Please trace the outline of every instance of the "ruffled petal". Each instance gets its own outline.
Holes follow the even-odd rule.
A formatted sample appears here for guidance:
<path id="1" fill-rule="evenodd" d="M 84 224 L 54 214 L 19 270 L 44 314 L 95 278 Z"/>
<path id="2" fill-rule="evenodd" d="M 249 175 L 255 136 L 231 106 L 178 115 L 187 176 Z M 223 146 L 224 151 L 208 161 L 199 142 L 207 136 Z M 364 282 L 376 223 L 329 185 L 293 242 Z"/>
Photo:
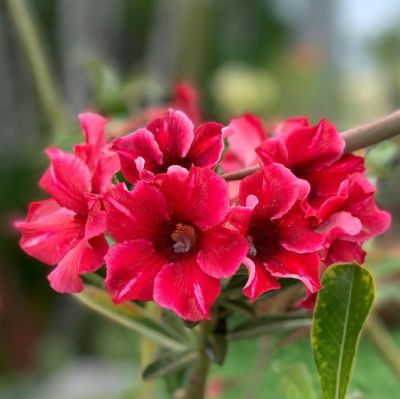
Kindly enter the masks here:
<path id="1" fill-rule="evenodd" d="M 84 132 L 86 144 L 92 145 L 97 148 L 102 148 L 106 143 L 104 130 L 107 123 L 107 119 L 100 115 L 95 113 L 87 112 L 78 115 L 79 120 L 82 128 Z"/>
<path id="2" fill-rule="evenodd" d="M 84 220 L 80 218 L 72 211 L 64 207 L 60 207 L 56 201 L 51 199 L 43 201 L 31 203 L 28 210 L 26 220 L 21 222 L 17 222 L 16 226 L 21 232 L 20 246 L 26 253 L 44 263 L 52 265 L 58 263 L 80 240 L 83 236 L 84 232 Z"/>
<path id="3" fill-rule="evenodd" d="M 164 258 L 157 252 L 152 243 L 145 240 L 133 240 L 114 245 L 108 252 L 105 258 L 107 269 L 107 275 L 105 283 L 107 289 L 114 302 L 116 304 L 129 300 L 135 300 L 148 301 L 153 299 L 153 289 L 155 277 L 162 267 L 166 262 Z"/>
<path id="4" fill-rule="evenodd" d="M 305 217 L 304 213 L 299 204 L 296 204 L 292 209 L 279 220 L 280 238 L 281 245 L 286 249 L 298 253 L 305 253 L 319 251 L 322 247 L 325 240 L 324 235 L 312 229 L 310 220 Z"/>
<path id="5" fill-rule="evenodd" d="M 246 267 L 248 271 L 249 275 L 247 282 L 243 289 L 243 294 L 249 298 L 252 303 L 257 299 L 263 294 L 269 291 L 277 289 L 281 287 L 277 279 L 268 272 L 264 265 L 260 262 L 254 261 L 250 258 L 246 257 L 243 262 Z"/>
<path id="6" fill-rule="evenodd" d="M 336 263 L 343 262 L 355 262 L 359 264 L 363 264 L 365 260 L 366 252 L 362 248 L 361 244 L 356 242 L 352 242 L 345 240 L 339 239 L 335 239 L 330 246 L 326 257 L 324 262 L 329 265 Z"/>
<path id="7" fill-rule="evenodd" d="M 309 186 L 307 182 L 298 178 L 288 169 L 282 165 L 275 163 L 264 166 L 261 170 L 243 179 L 241 184 L 239 197 L 241 205 L 245 204 L 246 199 L 250 195 L 254 195 L 260 200 L 255 212 L 263 215 L 267 218 L 272 219 L 277 219 L 281 217 L 290 210 L 298 199 L 303 199 L 309 191 Z"/>
<path id="8" fill-rule="evenodd" d="M 250 166 L 257 162 L 257 155 L 254 150 L 265 140 L 267 134 L 260 119 L 253 115 L 247 114 L 239 118 L 232 119 L 229 124 L 224 130 L 224 135 L 228 137 L 229 148 L 228 152 L 234 154 L 237 159 L 239 159 L 242 168 Z"/>
<path id="9" fill-rule="evenodd" d="M 187 257 L 176 263 L 172 263 L 165 265 L 156 277 L 154 287 L 154 300 L 162 307 L 173 310 L 181 317 L 186 320 L 195 321 L 211 318 L 210 310 L 212 305 L 217 298 L 220 292 L 220 284 L 219 280 L 209 276 L 201 270 L 194 257 Z"/>
<path id="10" fill-rule="evenodd" d="M 216 278 L 226 278 L 231 276 L 237 271 L 240 266 L 241 262 L 248 251 L 248 244 L 246 239 L 237 233 L 220 225 L 213 228 L 201 234 L 200 249 L 197 256 L 197 262 L 203 271 L 209 275 Z"/>
<path id="11" fill-rule="evenodd" d="M 79 158 L 73 154 L 64 152 L 56 148 L 47 148 L 46 153 L 51 160 L 51 165 L 40 181 L 40 186 L 52 196 L 62 206 L 83 214 L 87 213 L 87 204 L 84 194 L 91 191 L 91 174 L 86 164 Z"/>
<path id="12" fill-rule="evenodd" d="M 105 192 L 110 189 L 113 185 L 112 180 L 113 176 L 120 170 L 120 162 L 119 158 L 117 154 L 107 150 L 99 160 L 92 176 L 92 192 L 100 194 Z"/>
<path id="13" fill-rule="evenodd" d="M 199 95 L 196 89 L 187 83 L 179 83 L 175 88 L 173 98 L 173 107 L 182 111 L 192 120 L 195 125 L 198 125 L 201 121 L 201 113 L 200 106 Z"/>
<path id="14" fill-rule="evenodd" d="M 132 183 L 135 183 L 139 178 L 139 173 L 135 161 L 139 158 L 143 159 L 145 167 L 148 171 L 155 172 L 160 172 L 163 161 L 163 154 L 159 146 L 152 133 L 146 129 L 140 129 L 126 136 L 113 141 L 112 150 L 118 153 L 120 159 L 122 172 L 127 179 Z"/>
<path id="15" fill-rule="evenodd" d="M 258 201 L 257 197 L 251 195 L 247 198 L 245 206 L 236 206 L 232 207 L 228 215 L 227 220 L 228 225 L 232 226 L 237 232 L 243 236 L 247 236 L 249 230 L 252 217 L 254 209 L 257 205 Z"/>
<path id="16" fill-rule="evenodd" d="M 343 152 L 345 144 L 343 139 L 333 124 L 326 119 L 322 119 L 316 126 L 306 126 L 299 124 L 295 127 L 292 125 L 289 129 L 282 128 L 278 137 L 284 142 L 288 155 L 288 167 L 295 168 L 304 170 L 321 168 L 330 164 L 339 159 Z"/>
<path id="17" fill-rule="evenodd" d="M 325 236 L 325 242 L 329 244 L 333 241 L 338 237 L 355 236 L 361 231 L 362 227 L 361 221 L 356 217 L 352 216 L 351 213 L 342 211 L 333 214 L 328 220 L 320 225 L 317 230 L 319 232 Z"/>
<path id="18" fill-rule="evenodd" d="M 194 128 L 193 124 L 187 116 L 183 112 L 170 109 L 166 117 L 157 119 L 150 123 L 147 127 L 148 130 L 152 132 L 164 156 L 164 162 L 169 165 L 173 164 L 177 164 L 179 159 L 183 158 L 187 155 L 194 138 Z"/>
<path id="19" fill-rule="evenodd" d="M 271 138 L 263 141 L 260 146 L 256 150 L 258 155 L 264 164 L 267 164 L 271 162 L 275 162 L 280 163 L 284 165 L 288 165 L 288 153 L 285 146 L 281 140 L 277 138 Z"/>
<path id="20" fill-rule="evenodd" d="M 88 214 L 86 222 L 85 231 L 85 238 L 91 238 L 97 236 L 105 232 L 107 228 L 106 223 L 106 212 L 102 208 L 102 199 L 97 195 L 90 193 L 86 195 L 88 203 Z"/>
<path id="21" fill-rule="evenodd" d="M 318 255 L 313 253 L 311 254 L 299 254 L 282 249 L 282 250 L 275 254 L 273 258 L 269 262 L 265 263 L 267 269 L 274 277 L 293 278 L 302 281 L 303 283 L 310 292 L 315 292 L 319 290 L 321 286 L 319 280 L 319 264 L 320 260 Z"/>
<path id="22" fill-rule="evenodd" d="M 159 235 L 165 223 L 169 218 L 169 210 L 167 202 L 158 188 L 153 185 L 139 181 L 136 185 L 133 191 L 128 191 L 124 184 L 120 184 L 104 195 L 103 199 L 106 211 L 107 226 L 109 231 L 113 238 L 119 242 L 141 238 L 146 239 L 151 241 Z"/>
<path id="23" fill-rule="evenodd" d="M 169 173 L 162 176 L 161 186 L 161 190 L 168 202 L 171 206 L 176 217 L 180 222 L 189 222 L 195 224 L 202 230 L 207 230 L 222 222 L 225 218 L 229 210 L 229 196 L 228 187 L 223 178 L 207 168 L 199 168 L 194 166 L 190 170 L 188 174 L 183 173 L 178 169 L 169 169 Z"/>
<path id="24" fill-rule="evenodd" d="M 104 257 L 108 249 L 108 245 L 103 235 L 88 239 L 83 239 L 65 255 L 56 268 L 48 275 L 48 279 L 52 288 L 59 293 L 76 293 L 82 291 L 84 286 L 80 276 L 83 273 L 95 272 L 104 262 Z"/>
<path id="25" fill-rule="evenodd" d="M 187 156 L 190 162 L 195 165 L 201 167 L 209 167 L 213 168 L 219 162 L 224 147 L 222 131 L 222 125 L 218 123 L 211 122 L 200 125 L 196 130 L 195 129 L 193 142 Z"/>

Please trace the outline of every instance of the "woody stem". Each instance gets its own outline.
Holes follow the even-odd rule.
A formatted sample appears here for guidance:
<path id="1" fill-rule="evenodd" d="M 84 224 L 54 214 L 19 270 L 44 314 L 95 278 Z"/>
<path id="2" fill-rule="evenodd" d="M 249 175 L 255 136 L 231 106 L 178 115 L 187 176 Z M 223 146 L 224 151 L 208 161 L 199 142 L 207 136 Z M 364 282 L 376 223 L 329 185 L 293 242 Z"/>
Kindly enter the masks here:
<path id="1" fill-rule="evenodd" d="M 345 153 L 349 153 L 378 143 L 400 134 L 400 109 L 390 115 L 371 123 L 362 125 L 358 127 L 352 128 L 342 132 L 342 136 L 346 142 Z M 259 169 L 258 165 L 232 172 L 221 175 L 226 181 L 239 180 L 247 176 L 252 174 Z"/>
<path id="2" fill-rule="evenodd" d="M 199 327 L 198 354 L 197 359 L 192 372 L 186 391 L 186 395 L 185 399 L 203 399 L 205 396 L 207 376 L 209 369 L 210 365 L 210 361 L 207 355 L 206 350 L 206 339 L 210 326 L 208 321 L 202 321 Z"/>

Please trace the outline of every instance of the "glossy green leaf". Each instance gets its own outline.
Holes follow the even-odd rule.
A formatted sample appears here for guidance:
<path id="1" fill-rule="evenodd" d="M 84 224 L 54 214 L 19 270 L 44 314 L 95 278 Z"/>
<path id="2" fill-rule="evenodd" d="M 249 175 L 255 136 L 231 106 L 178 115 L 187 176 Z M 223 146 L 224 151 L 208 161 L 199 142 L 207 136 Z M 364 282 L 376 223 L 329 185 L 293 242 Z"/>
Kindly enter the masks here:
<path id="1" fill-rule="evenodd" d="M 128 302 L 118 305 L 114 305 L 106 292 L 99 288 L 91 286 L 86 286 L 85 290 L 75 296 L 80 302 L 113 321 L 126 327 L 155 341 L 161 346 L 173 350 L 180 351 L 188 349 L 188 345 L 180 340 L 176 339 L 167 333 L 159 320 L 155 319 L 141 306 L 133 302 Z"/>
<path id="2" fill-rule="evenodd" d="M 353 364 L 356 349 L 361 330 L 370 310 L 374 297 L 374 286 L 372 277 L 366 269 L 354 264 L 329 266 L 322 279 L 323 289 L 319 292 L 313 319 L 311 342 L 320 379 L 324 399 L 341 399 L 345 398 L 347 388 Z"/>
<path id="3" fill-rule="evenodd" d="M 161 377 L 181 369 L 195 360 L 197 355 L 196 351 L 188 351 L 177 354 L 169 354 L 159 358 L 153 362 L 145 368 L 142 375 L 145 380 L 153 378 Z"/>

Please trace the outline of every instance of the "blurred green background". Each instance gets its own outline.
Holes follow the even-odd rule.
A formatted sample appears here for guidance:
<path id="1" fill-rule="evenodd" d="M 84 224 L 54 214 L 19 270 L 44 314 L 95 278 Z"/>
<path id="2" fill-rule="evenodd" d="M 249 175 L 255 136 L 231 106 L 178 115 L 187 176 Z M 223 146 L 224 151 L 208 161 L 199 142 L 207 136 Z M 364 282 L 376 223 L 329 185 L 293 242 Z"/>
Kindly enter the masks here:
<path id="1" fill-rule="evenodd" d="M 141 398 L 137 337 L 91 313 L 71 297 L 53 294 L 46 282 L 47 268 L 24 254 L 17 246 L 18 236 L 11 223 L 24 215 L 28 202 L 45 197 L 36 184 L 47 165 L 42 149 L 51 144 L 69 147 L 80 138 L 75 114 L 84 110 L 95 110 L 110 117 L 115 128 L 130 116 L 139 114 L 145 107 L 167 102 L 177 82 L 188 81 L 198 88 L 205 117 L 225 122 L 245 112 L 255 112 L 271 122 L 287 116 L 307 115 L 314 121 L 326 116 L 343 129 L 373 120 L 400 107 L 400 2 L 396 0 L 369 2 L 357 0 L 146 0 L 0 0 L 0 205 L 0 399 L 61 399 Z M 284 399 L 313 397 L 293 394 L 317 385 L 307 332 L 289 339 L 290 345 L 281 337 L 269 337 L 232 345 L 224 368 L 213 368 L 208 398 Z M 372 245 L 368 264 L 377 278 L 378 294 L 376 313 L 390 342 L 400 344 L 400 185 L 400 165 L 399 140 L 394 140 L 375 147 L 366 154 L 371 177 L 379 186 L 379 203 L 393 213 L 393 228 Z M 350 398 L 382 399 L 400 397 L 400 378 L 380 355 L 379 345 L 366 333 L 360 345 Z"/>

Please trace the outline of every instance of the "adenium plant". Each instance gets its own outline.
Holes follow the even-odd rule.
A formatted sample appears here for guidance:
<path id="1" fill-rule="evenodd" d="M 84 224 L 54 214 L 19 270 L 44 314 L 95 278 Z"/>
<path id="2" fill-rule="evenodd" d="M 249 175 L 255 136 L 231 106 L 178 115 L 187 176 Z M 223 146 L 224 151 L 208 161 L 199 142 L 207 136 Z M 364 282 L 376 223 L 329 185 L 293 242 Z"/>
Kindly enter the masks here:
<path id="1" fill-rule="evenodd" d="M 53 147 L 45 150 L 51 164 L 38 184 L 50 197 L 30 204 L 25 220 L 15 223 L 21 233 L 20 246 L 29 255 L 52 267 L 48 280 L 54 290 L 61 293 L 79 293 L 86 287 L 81 276 L 94 272 L 105 273 L 104 287 L 115 305 L 130 301 L 153 301 L 166 310 L 173 312 L 189 324 L 207 320 L 202 334 L 227 334 L 226 313 L 222 313 L 224 292 L 238 282 L 241 290 L 238 300 L 248 306 L 270 292 L 279 292 L 286 278 L 304 285 L 304 297 L 296 306 L 312 308 L 321 285 L 322 272 L 336 262 L 364 263 L 363 243 L 383 232 L 390 226 L 390 215 L 375 204 L 375 188 L 366 177 L 363 156 L 345 153 L 346 142 L 332 123 L 324 119 L 312 126 L 305 117 L 285 120 L 268 130 L 257 116 L 247 115 L 232 119 L 227 126 L 214 122 L 201 123 L 190 95 L 192 120 L 183 110 L 161 108 L 153 112 L 154 119 L 125 136 L 107 142 L 105 131 L 107 119 L 94 113 L 83 113 L 78 117 L 86 140 L 69 153 Z M 188 398 L 202 397 L 204 386 L 198 378 L 188 392 Z M 234 177 L 237 170 L 250 167 L 253 173 L 241 179 Z M 192 373 L 207 372 L 197 365 Z"/>

